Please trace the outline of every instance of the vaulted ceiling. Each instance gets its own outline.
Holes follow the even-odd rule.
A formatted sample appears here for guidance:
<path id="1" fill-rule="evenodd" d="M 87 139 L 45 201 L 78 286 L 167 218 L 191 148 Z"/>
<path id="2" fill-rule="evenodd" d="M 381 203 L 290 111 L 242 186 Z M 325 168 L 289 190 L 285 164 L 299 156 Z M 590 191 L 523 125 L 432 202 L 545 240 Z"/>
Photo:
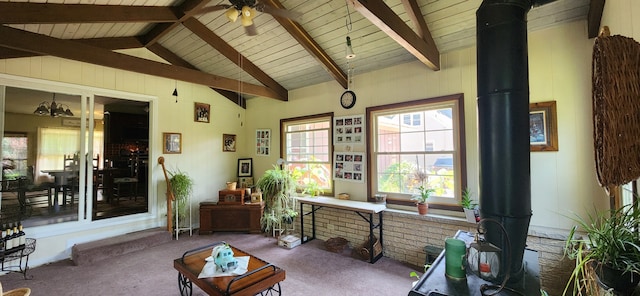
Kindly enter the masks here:
<path id="1" fill-rule="evenodd" d="M 209 86 L 239 105 L 245 107 L 246 99 L 257 96 L 286 101 L 290 90 L 332 80 L 344 88 L 348 87 L 348 75 L 364 73 L 398 64 L 418 60 L 434 72 L 440 69 L 439 54 L 475 45 L 475 13 L 482 0 L 337 0 L 317 1 L 295 0 L 259 0 L 260 4 L 297 13 L 300 17 L 289 19 L 276 14 L 260 13 L 253 19 L 258 35 L 248 36 L 239 22 L 230 23 L 223 9 L 215 9 L 216 5 L 229 4 L 228 0 L 74 0 L 11 2 L 0 0 L 0 59 L 47 55 Z M 597 33 L 605 0 L 559 0 L 532 9 L 528 15 L 529 30 L 536 30 L 571 21 L 587 19 L 590 39 Z M 123 49 L 146 48 L 162 59 L 150 60 L 125 54 Z M 350 36 L 355 58 L 347 61 L 345 54 L 346 36 Z"/>

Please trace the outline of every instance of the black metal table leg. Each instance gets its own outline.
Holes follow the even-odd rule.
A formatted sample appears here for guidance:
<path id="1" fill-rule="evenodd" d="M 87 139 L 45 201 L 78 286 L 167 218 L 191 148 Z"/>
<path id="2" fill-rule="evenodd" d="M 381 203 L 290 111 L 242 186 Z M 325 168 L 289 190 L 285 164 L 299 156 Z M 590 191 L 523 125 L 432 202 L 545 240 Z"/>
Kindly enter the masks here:
<path id="1" fill-rule="evenodd" d="M 191 280 L 186 277 L 181 273 L 179 271 L 178 276 L 178 285 L 180 293 L 181 296 L 191 296 L 192 294 L 192 284 Z"/>

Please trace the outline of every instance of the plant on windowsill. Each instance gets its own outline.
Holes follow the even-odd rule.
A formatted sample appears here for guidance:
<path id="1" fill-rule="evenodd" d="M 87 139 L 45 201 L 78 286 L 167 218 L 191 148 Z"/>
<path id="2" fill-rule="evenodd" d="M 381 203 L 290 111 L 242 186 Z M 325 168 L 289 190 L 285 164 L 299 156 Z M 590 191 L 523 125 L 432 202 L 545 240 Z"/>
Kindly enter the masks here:
<path id="1" fill-rule="evenodd" d="M 620 208 L 588 214 L 586 220 L 577 215 L 572 219 L 579 225 L 572 229 L 566 241 L 564 250 L 567 257 L 576 261 L 573 271 L 562 295 L 566 295 L 572 290 L 573 295 L 596 295 L 600 292 L 598 285 L 601 284 L 621 295 L 629 295 L 637 285 L 640 278 L 640 236 L 637 231 L 640 224 L 640 210 L 637 202 Z M 584 237 L 575 232 L 579 228 L 585 233 Z"/>
<path id="2" fill-rule="evenodd" d="M 311 180 L 306 186 L 302 192 L 303 195 L 307 194 L 311 196 L 311 197 L 315 197 L 320 195 L 324 193 L 324 192 L 320 187 L 320 185 L 315 180 Z"/>
<path id="3" fill-rule="evenodd" d="M 435 191 L 434 189 L 428 188 L 423 185 L 422 185 L 418 187 L 419 194 L 413 195 L 414 196 L 410 199 L 416 201 L 417 206 L 419 214 L 422 215 L 426 215 L 428 211 L 428 205 L 427 201 L 428 199 Z"/>
<path id="4" fill-rule="evenodd" d="M 295 203 L 290 197 L 295 194 L 296 184 L 294 176 L 288 169 L 274 165 L 272 169 L 265 171 L 264 175 L 259 179 L 256 185 L 262 192 L 265 205 L 264 213 L 261 219 L 261 227 L 266 232 L 272 232 L 275 236 L 275 230 L 283 230 L 282 224 L 286 216 L 291 216 L 290 213 L 295 211 Z"/>
<path id="5" fill-rule="evenodd" d="M 477 223 L 478 219 L 476 217 L 476 212 L 478 204 L 472 199 L 472 194 L 469 188 L 465 188 L 462 193 L 461 203 L 460 204 L 465 212 L 465 216 L 467 220 L 467 222 L 473 223 Z"/>

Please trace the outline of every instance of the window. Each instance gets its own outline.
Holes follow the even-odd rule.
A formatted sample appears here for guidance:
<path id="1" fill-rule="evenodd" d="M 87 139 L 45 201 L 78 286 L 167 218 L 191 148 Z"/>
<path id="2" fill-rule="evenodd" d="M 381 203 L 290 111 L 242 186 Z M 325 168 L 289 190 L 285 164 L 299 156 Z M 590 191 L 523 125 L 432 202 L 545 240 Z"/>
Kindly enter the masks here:
<path id="1" fill-rule="evenodd" d="M 420 126 L 421 124 L 421 113 L 414 113 L 412 114 L 404 114 L 403 117 L 403 122 L 405 125 L 412 126 Z"/>
<path id="2" fill-rule="evenodd" d="M 27 176 L 27 165 L 28 143 L 27 133 L 14 133 L 6 132 L 2 140 L 2 163 L 3 167 L 2 176 L 2 180 L 11 179 Z"/>
<path id="3" fill-rule="evenodd" d="M 332 157 L 332 114 L 323 114 L 313 116 L 285 119 L 281 120 L 281 126 L 283 146 L 283 157 L 289 170 L 293 172 L 298 181 L 298 190 L 303 190 L 309 187 L 318 187 L 323 190 L 324 194 L 332 194 L 333 190 L 331 165 Z"/>
<path id="4" fill-rule="evenodd" d="M 60 169 L 63 165 L 65 155 L 72 155 L 80 151 L 80 129 L 52 128 L 38 128 L 38 136 L 39 142 L 37 154 L 37 171 L 40 178 L 44 177 L 49 178 L 48 174 L 41 173 L 42 170 L 51 170 Z M 94 155 L 101 155 L 103 148 L 103 131 L 94 131 L 93 151 Z"/>
<path id="5" fill-rule="evenodd" d="M 417 193 L 417 188 L 422 185 L 436 190 L 429 202 L 444 205 L 458 205 L 462 188 L 466 187 L 464 148 L 463 94 L 448 96 L 367 108 L 367 118 L 370 126 L 369 147 L 369 171 L 371 178 L 370 197 L 377 193 L 387 193 L 389 203 L 408 204 L 412 195 Z"/>

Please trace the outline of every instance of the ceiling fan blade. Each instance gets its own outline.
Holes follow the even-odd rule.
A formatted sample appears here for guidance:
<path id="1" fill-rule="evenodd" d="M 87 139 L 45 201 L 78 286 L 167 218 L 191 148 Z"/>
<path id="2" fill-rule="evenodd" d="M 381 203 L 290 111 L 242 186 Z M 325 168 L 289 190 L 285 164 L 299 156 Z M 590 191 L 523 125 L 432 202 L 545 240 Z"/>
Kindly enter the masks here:
<path id="1" fill-rule="evenodd" d="M 252 24 L 248 26 L 244 26 L 245 30 L 245 33 L 249 36 L 254 36 L 258 35 L 257 29 L 255 25 L 253 24 Z"/>
<path id="2" fill-rule="evenodd" d="M 196 12 L 196 14 L 202 14 L 215 11 L 225 10 L 233 6 L 231 5 L 219 4 L 221 5 L 208 6 L 201 9 Z"/>
<path id="3" fill-rule="evenodd" d="M 277 8 L 272 6 L 261 3 L 256 8 L 256 10 L 263 12 L 268 13 L 274 16 L 290 19 L 297 22 L 300 18 L 302 15 L 302 13 L 297 12 L 284 9 Z"/>

